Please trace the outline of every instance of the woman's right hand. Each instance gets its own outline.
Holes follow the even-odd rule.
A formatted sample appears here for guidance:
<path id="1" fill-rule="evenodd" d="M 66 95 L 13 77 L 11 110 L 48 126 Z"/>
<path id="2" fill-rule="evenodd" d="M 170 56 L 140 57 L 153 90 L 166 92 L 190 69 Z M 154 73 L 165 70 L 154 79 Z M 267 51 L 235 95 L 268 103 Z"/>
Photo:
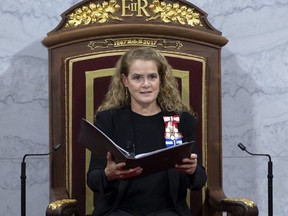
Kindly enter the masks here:
<path id="1" fill-rule="evenodd" d="M 125 169 L 126 163 L 122 162 L 117 164 L 113 161 L 112 156 L 110 152 L 108 152 L 107 155 L 107 163 L 106 167 L 104 171 L 106 176 L 106 179 L 109 181 L 118 180 L 122 180 L 127 179 L 131 177 L 137 176 L 137 175 L 141 174 L 143 169 L 140 167 Z"/>

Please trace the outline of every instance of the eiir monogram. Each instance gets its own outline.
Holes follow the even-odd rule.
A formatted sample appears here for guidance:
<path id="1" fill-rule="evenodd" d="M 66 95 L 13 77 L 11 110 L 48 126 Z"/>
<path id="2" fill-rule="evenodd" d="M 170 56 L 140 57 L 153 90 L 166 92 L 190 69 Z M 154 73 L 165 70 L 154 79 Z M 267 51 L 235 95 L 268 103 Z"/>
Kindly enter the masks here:
<path id="1" fill-rule="evenodd" d="M 147 0 L 135 0 L 137 1 L 131 0 L 122 0 L 122 12 L 121 16 L 135 16 L 139 17 L 143 16 L 150 17 L 150 14 L 148 13 L 146 9 L 148 5 L 148 4 Z"/>

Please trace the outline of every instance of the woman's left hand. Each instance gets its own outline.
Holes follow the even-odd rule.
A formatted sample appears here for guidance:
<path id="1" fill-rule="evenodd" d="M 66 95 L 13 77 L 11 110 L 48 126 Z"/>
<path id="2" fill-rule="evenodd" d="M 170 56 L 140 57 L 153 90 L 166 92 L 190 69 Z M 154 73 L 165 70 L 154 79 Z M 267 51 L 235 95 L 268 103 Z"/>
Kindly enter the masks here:
<path id="1" fill-rule="evenodd" d="M 197 165 L 197 154 L 191 154 L 189 158 L 185 158 L 183 159 L 183 163 L 181 164 L 176 164 L 175 167 L 177 170 L 184 172 L 189 175 L 191 175 L 195 172 Z"/>

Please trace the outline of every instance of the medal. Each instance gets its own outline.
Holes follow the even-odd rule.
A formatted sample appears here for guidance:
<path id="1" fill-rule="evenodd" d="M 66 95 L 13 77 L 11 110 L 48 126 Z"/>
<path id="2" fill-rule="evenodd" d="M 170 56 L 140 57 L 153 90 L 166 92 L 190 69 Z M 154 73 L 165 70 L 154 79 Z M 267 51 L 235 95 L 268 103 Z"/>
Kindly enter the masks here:
<path id="1" fill-rule="evenodd" d="M 163 116 L 164 121 L 165 125 L 165 130 L 164 135 L 166 146 L 167 147 L 176 146 L 174 145 L 182 144 L 182 136 L 178 129 L 178 125 L 176 125 L 180 122 L 180 118 L 179 115 L 176 115 L 172 116 Z"/>

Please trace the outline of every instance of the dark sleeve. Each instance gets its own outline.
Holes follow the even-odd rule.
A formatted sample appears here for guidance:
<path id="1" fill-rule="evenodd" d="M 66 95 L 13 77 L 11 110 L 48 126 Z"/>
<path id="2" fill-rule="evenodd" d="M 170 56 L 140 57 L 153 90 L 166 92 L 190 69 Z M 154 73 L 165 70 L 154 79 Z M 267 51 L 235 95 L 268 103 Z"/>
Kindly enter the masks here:
<path id="1" fill-rule="evenodd" d="M 207 177 L 205 169 L 202 165 L 202 157 L 197 144 L 194 144 L 192 150 L 193 153 L 197 154 L 198 157 L 197 162 L 197 166 L 195 172 L 191 175 L 187 175 L 187 179 L 188 187 L 192 190 L 200 190 L 205 184 L 207 180 Z M 194 141 L 195 139 L 195 132 L 197 121 L 197 120 L 194 116 L 189 113 L 184 112 L 186 113 L 182 113 L 181 118 L 182 123 L 181 124 L 179 129 L 183 134 L 183 140 L 184 142 L 189 141 Z"/>
<path id="2" fill-rule="evenodd" d="M 194 190 L 200 190 L 205 184 L 207 180 L 207 177 L 205 169 L 203 166 L 198 164 L 196 169 L 194 173 L 191 175 L 187 175 L 187 179 L 189 187 L 189 189 Z"/>
<path id="3" fill-rule="evenodd" d="M 97 158 L 94 154 L 91 154 L 91 156 L 88 173 L 87 174 L 87 184 L 92 191 L 100 193 L 108 193 L 117 187 L 117 181 L 109 182 L 106 179 L 106 177 L 104 171 L 107 161 L 102 159 Z M 96 117 L 95 124 L 98 127 L 106 134 L 111 138 L 113 133 L 113 129 L 112 112 L 108 111 L 104 111 L 99 113 L 98 113 Z"/>

